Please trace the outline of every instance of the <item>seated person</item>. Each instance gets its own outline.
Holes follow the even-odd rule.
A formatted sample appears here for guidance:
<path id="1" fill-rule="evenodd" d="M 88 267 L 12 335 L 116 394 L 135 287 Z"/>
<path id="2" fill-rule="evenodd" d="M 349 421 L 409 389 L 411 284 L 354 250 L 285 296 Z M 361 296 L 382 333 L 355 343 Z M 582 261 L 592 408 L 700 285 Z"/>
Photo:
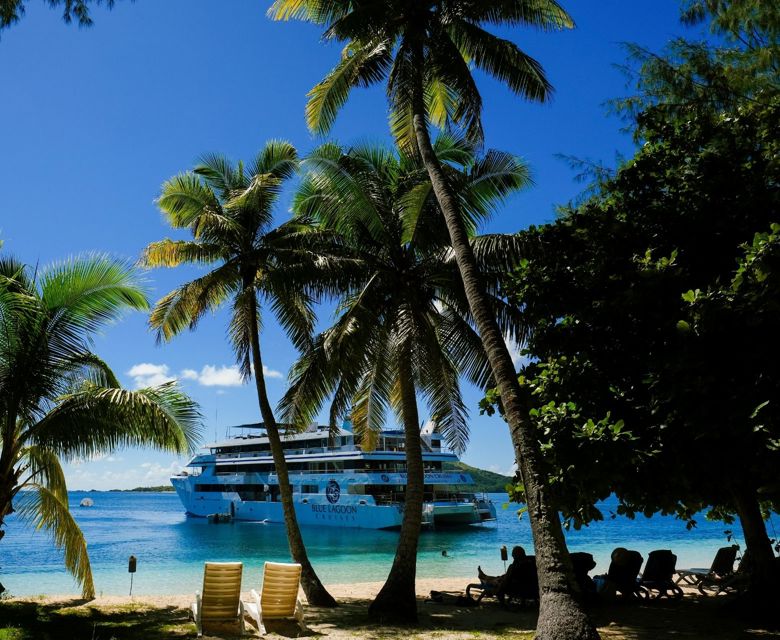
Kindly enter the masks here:
<path id="1" fill-rule="evenodd" d="M 506 573 L 501 576 L 491 576 L 485 573 L 481 570 L 481 566 L 478 566 L 478 577 L 484 586 L 498 587 L 505 578 L 512 572 L 514 567 L 519 563 L 526 560 L 528 557 L 523 547 L 519 546 L 514 546 L 511 553 L 512 555 L 512 562 L 507 569 Z"/>
<path id="2" fill-rule="evenodd" d="M 535 599 L 538 588 L 535 578 L 535 558 L 527 555 L 524 549 L 520 546 L 515 546 L 512 550 L 512 562 L 507 569 L 506 573 L 500 576 L 491 576 L 485 573 L 478 566 L 478 576 L 481 584 L 472 584 L 467 586 L 466 594 L 470 596 L 470 588 L 476 588 L 482 591 L 477 600 L 480 601 L 485 595 L 498 597 L 503 602 L 505 596 L 512 596 L 519 595 L 524 598 Z M 528 592 L 528 596 L 517 591 Z M 527 582 L 528 589 L 524 588 Z"/>

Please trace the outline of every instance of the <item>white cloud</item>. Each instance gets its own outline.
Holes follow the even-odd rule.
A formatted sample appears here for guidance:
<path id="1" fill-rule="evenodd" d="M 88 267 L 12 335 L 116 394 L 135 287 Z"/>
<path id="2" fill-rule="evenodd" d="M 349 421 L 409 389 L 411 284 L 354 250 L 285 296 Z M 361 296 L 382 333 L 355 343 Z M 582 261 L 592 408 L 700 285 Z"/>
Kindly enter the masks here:
<path id="1" fill-rule="evenodd" d="M 237 366 L 224 366 L 218 367 L 210 365 L 205 365 L 198 376 L 197 381 L 203 386 L 213 386 L 224 387 L 241 386 L 243 382 Z"/>
<path id="2" fill-rule="evenodd" d="M 176 379 L 169 374 L 169 367 L 164 364 L 142 363 L 134 365 L 127 373 L 127 374 L 133 378 L 135 388 L 141 388 L 159 385 Z"/>
<path id="3" fill-rule="evenodd" d="M 237 366 L 234 365 L 230 366 L 224 365 L 220 366 L 210 365 L 205 365 L 200 372 L 193 369 L 183 369 L 180 374 L 180 378 L 190 380 L 197 381 L 200 385 L 208 387 L 234 387 L 241 386 L 243 382 L 241 375 Z M 263 371 L 266 378 L 282 378 L 283 374 L 264 365 Z"/>
<path id="4" fill-rule="evenodd" d="M 517 464 L 513 463 L 509 468 L 502 468 L 497 465 L 490 465 L 487 470 L 509 477 L 513 477 L 517 471 Z"/>
<path id="5" fill-rule="evenodd" d="M 279 379 L 283 378 L 283 374 L 276 370 L 271 369 L 265 365 L 263 365 L 263 373 L 265 377 L 270 378 L 275 378 Z"/>

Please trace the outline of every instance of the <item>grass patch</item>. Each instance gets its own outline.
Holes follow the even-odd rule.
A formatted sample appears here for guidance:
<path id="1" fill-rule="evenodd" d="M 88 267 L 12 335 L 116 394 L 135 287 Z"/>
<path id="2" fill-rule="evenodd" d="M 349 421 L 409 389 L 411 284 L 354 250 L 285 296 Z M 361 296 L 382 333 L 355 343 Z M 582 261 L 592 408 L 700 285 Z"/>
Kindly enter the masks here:
<path id="1" fill-rule="evenodd" d="M 536 623 L 536 612 L 533 608 L 508 611 L 490 603 L 476 609 L 421 603 L 419 624 L 411 627 L 380 626 L 368 619 L 366 600 L 344 600 L 337 609 L 307 607 L 305 627 L 301 629 L 292 621 L 268 622 L 268 638 L 333 638 L 337 640 L 388 640 L 401 637 L 405 640 L 532 640 Z M 187 609 L 170 605 L 157 605 L 138 601 L 107 605 L 77 601 L 47 603 L 36 600 L 0 601 L 0 640 L 29 640 L 41 638 L 60 638 L 78 640 L 127 640 L 140 638 L 151 640 L 196 638 L 196 634 Z M 591 612 L 604 640 L 654 640 L 658 638 L 676 638 L 680 640 L 780 640 L 780 631 L 770 631 L 755 621 L 738 619 L 722 606 L 724 599 L 687 597 L 681 602 L 650 602 L 639 604 L 620 604 L 596 608 Z M 227 625 L 207 632 L 206 638 L 239 638 L 238 626 Z M 247 623 L 248 636 L 257 635 L 253 626 Z"/>

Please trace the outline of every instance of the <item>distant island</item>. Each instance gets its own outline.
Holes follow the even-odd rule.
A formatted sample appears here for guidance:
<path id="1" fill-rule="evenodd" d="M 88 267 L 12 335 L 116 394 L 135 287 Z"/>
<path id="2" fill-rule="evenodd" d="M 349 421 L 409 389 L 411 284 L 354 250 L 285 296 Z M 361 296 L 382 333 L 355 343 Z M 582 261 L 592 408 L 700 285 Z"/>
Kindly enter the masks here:
<path id="1" fill-rule="evenodd" d="M 109 492 L 144 492 L 148 493 L 167 492 L 173 492 L 174 490 L 173 485 L 162 485 L 160 486 L 138 487 L 131 489 L 110 489 Z"/>
<path id="2" fill-rule="evenodd" d="M 458 471 L 470 474 L 475 483 L 472 487 L 475 492 L 480 493 L 506 493 L 506 485 L 512 482 L 512 478 L 504 475 L 470 466 L 462 462 L 455 462 L 453 463 L 444 463 L 442 467 L 443 471 Z"/>
<path id="3" fill-rule="evenodd" d="M 485 470 L 473 467 L 461 462 L 443 463 L 443 471 L 455 471 L 469 473 L 475 482 L 473 486 L 474 491 L 478 493 L 502 493 L 506 492 L 505 486 L 513 481 L 511 477 Z M 173 492 L 174 490 L 172 485 L 163 485 L 159 486 L 139 487 L 131 489 L 110 489 L 109 492 L 142 492 L 146 493 Z"/>

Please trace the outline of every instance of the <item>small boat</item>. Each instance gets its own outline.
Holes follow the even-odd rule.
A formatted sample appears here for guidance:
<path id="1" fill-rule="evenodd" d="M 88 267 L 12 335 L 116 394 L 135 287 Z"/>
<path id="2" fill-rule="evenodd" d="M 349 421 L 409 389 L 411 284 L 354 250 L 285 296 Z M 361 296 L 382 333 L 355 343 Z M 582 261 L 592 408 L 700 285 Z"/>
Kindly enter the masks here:
<path id="1" fill-rule="evenodd" d="M 224 513 L 214 513 L 208 515 L 207 518 L 208 522 L 212 524 L 229 523 L 233 522 L 233 518 L 230 514 Z"/>
<path id="2" fill-rule="evenodd" d="M 84 497 L 80 502 L 79 506 L 82 507 L 91 507 L 94 505 L 94 501 L 90 498 Z"/>

